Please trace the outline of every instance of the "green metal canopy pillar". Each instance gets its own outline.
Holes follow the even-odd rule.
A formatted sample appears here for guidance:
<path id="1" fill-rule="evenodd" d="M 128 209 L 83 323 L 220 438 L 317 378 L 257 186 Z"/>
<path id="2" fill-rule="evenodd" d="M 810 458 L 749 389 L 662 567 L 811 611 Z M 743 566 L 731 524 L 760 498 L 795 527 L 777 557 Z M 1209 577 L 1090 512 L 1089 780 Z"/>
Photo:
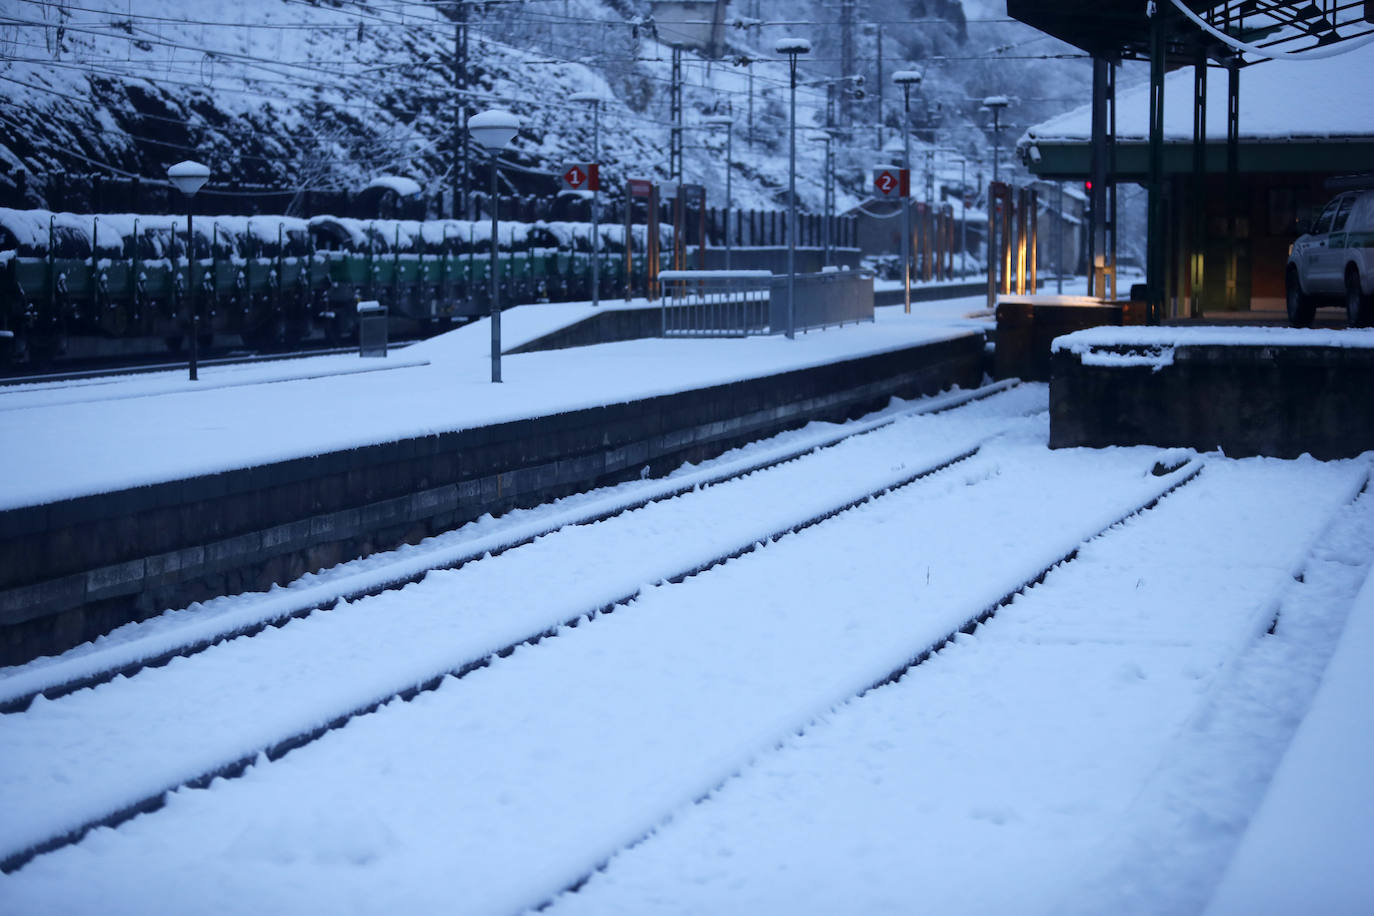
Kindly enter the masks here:
<path id="1" fill-rule="evenodd" d="M 1199 46 L 1194 62 L 1194 99 L 1193 122 L 1192 188 L 1188 204 L 1192 214 L 1189 244 L 1190 292 L 1189 311 L 1191 317 L 1200 317 L 1203 309 L 1204 261 L 1206 230 L 1206 132 L 1207 60 L 1205 49 Z"/>
<path id="2" fill-rule="evenodd" d="M 1168 3 L 1150 3 L 1149 42 L 1149 133 L 1147 254 L 1147 324 L 1158 325 L 1163 317 L 1165 294 L 1165 227 L 1163 161 L 1163 131 L 1166 30 L 1165 17 Z"/>
<path id="3" fill-rule="evenodd" d="M 1115 232 L 1115 63 L 1102 56 L 1095 56 L 1093 62 L 1091 117 L 1091 156 L 1088 189 L 1089 206 L 1088 257 L 1088 295 L 1106 298 L 1115 298 L 1116 237 Z"/>
<path id="4" fill-rule="evenodd" d="M 1237 213 L 1241 205 L 1239 189 L 1239 56 L 1233 56 L 1227 63 L 1228 83 L 1227 109 L 1226 184 L 1226 200 L 1228 219 L 1228 238 L 1226 272 L 1226 310 L 1235 310 L 1241 307 L 1239 300 L 1239 231 Z"/>

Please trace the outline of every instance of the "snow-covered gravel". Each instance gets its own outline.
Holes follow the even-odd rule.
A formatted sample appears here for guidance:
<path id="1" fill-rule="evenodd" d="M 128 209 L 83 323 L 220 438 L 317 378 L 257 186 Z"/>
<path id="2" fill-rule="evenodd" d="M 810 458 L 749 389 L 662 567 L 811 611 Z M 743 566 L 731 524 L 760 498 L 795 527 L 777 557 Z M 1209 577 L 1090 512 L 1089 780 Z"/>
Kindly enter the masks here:
<path id="1" fill-rule="evenodd" d="M 682 810 L 650 840 L 620 855 L 578 893 L 562 896 L 554 913 L 858 912 L 875 913 L 1195 912 L 1200 901 L 1171 885 L 1177 874 L 1163 868 L 1125 894 L 1117 883 L 1086 884 L 1095 894 L 1085 898 L 1081 873 L 1107 862 L 1141 870 L 1140 862 L 1112 859 L 1114 834 L 1172 817 L 1168 797 L 1142 808 L 1138 796 L 1178 761 L 1216 690 L 1229 684 L 1277 609 L 1273 599 L 1302 567 L 1312 540 L 1365 479 L 1362 463 L 1211 461 L 1198 480 L 1085 548 L 1074 563 L 1058 570 L 996 617 L 898 682 L 847 705 L 751 767 L 707 801 Z M 1231 759 L 1212 748 L 1199 775 L 1225 792 Z M 1204 863 L 1186 861 L 1195 845 L 1171 857 L 1170 864 L 1216 877 L 1216 843 Z M 1364 499 L 1365 537 L 1374 499 Z M 1159 863 L 1160 848 L 1150 847 L 1145 862 Z M 1250 804 L 1257 786 L 1245 780 Z"/>
<path id="2" fill-rule="evenodd" d="M 40 901 L 74 910 L 98 904 L 106 912 L 170 912 L 191 898 L 204 911 L 442 909 L 459 893 L 466 912 L 501 912 L 537 903 L 738 771 L 743 765 L 899 666 L 1078 544 L 1187 473 L 1153 477 L 1158 449 L 1047 451 L 1042 417 L 1037 427 L 997 441 L 966 463 L 678 585 L 648 588 L 631 607 L 525 649 L 409 703 L 395 703 L 236 781 L 173 794 L 166 809 L 38 859 L 0 884 L 21 906 Z M 1312 494 L 1344 488 L 1313 474 L 1290 474 L 1309 481 L 1305 514 L 1288 513 L 1296 533 L 1336 497 Z M 660 548 L 627 539 L 618 545 L 617 561 Z M 463 606 L 465 589 L 436 586 L 434 598 Z M 255 706 L 268 717 L 278 697 L 253 693 Z M 215 649 L 184 664 L 204 663 Z"/>
<path id="3" fill-rule="evenodd" d="M 950 460 L 1006 429 L 1043 427 L 1044 416 L 1023 416 L 1044 408 L 1045 388 L 1040 386 L 1014 390 L 950 413 L 913 417 L 779 467 L 653 504 L 597 524 L 569 527 L 513 550 L 454 570 L 435 571 L 418 583 L 218 646 L 204 653 L 54 701 L 37 698 L 25 714 L 0 717 L 0 744 L 13 749 L 0 768 L 0 808 L 12 814 L 0 823 L 0 858 L 17 852 L 294 736 L 584 614 L 629 597 L 646 584 L 680 575 L 917 472 Z M 104 760 L 98 769 L 87 763 L 96 754 Z"/>
<path id="4" fill-rule="evenodd" d="M 340 596 L 372 592 L 446 565 L 453 565 L 566 526 L 583 523 L 649 501 L 708 485 L 882 427 L 910 414 L 938 412 L 1005 391 L 1015 382 L 998 382 L 973 391 L 955 390 L 910 402 L 894 398 L 887 408 L 842 424 L 818 422 L 737 448 L 699 465 L 685 464 L 662 479 L 637 480 L 573 495 L 544 505 L 509 512 L 498 518 L 487 516 L 419 543 L 351 560 L 264 592 L 224 596 L 130 624 L 54 657 L 42 657 L 21 665 L 0 668 L 0 703 L 19 700 L 54 686 L 72 684 L 200 644 L 205 644 L 331 603 Z M 1010 405 L 1008 418 L 1021 409 L 1027 414 L 1044 410 L 1043 386 L 1031 385 L 999 405 Z M 981 416 L 977 408 L 964 412 L 966 418 Z"/>

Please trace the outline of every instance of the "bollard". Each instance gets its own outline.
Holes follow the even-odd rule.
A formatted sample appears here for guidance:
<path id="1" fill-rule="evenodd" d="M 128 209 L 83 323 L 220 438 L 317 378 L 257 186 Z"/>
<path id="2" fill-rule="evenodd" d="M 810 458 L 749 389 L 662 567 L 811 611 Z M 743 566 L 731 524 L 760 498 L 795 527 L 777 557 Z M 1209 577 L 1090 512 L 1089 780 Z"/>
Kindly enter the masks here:
<path id="1" fill-rule="evenodd" d="M 360 357 L 383 357 L 387 356 L 388 332 L 388 309 L 375 300 L 366 300 L 357 303 Z"/>

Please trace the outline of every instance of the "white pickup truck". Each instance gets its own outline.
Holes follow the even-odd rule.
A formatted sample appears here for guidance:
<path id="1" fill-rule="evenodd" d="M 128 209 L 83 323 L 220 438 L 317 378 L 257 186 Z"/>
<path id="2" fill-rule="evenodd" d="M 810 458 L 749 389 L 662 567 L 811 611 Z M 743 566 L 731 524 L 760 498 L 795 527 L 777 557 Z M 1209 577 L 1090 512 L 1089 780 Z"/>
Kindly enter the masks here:
<path id="1" fill-rule="evenodd" d="M 1296 327 L 1306 327 L 1312 323 L 1316 306 L 1345 304 L 1348 326 L 1357 327 L 1374 324 L 1374 188 L 1343 192 L 1328 203 L 1317 218 L 1291 246 L 1286 269 L 1286 299 L 1289 322 Z"/>

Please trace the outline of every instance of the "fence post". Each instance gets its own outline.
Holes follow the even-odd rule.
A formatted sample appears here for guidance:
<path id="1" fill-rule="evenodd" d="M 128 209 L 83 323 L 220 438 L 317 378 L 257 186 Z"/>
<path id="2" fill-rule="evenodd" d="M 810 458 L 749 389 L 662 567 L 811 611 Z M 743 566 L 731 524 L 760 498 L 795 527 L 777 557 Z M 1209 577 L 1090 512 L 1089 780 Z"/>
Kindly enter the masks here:
<path id="1" fill-rule="evenodd" d="M 624 237 L 623 241 L 625 272 L 625 283 L 624 296 L 626 303 L 632 299 L 633 275 L 632 228 L 633 197 L 627 185 L 625 207 L 623 216 L 624 224 Z"/>

